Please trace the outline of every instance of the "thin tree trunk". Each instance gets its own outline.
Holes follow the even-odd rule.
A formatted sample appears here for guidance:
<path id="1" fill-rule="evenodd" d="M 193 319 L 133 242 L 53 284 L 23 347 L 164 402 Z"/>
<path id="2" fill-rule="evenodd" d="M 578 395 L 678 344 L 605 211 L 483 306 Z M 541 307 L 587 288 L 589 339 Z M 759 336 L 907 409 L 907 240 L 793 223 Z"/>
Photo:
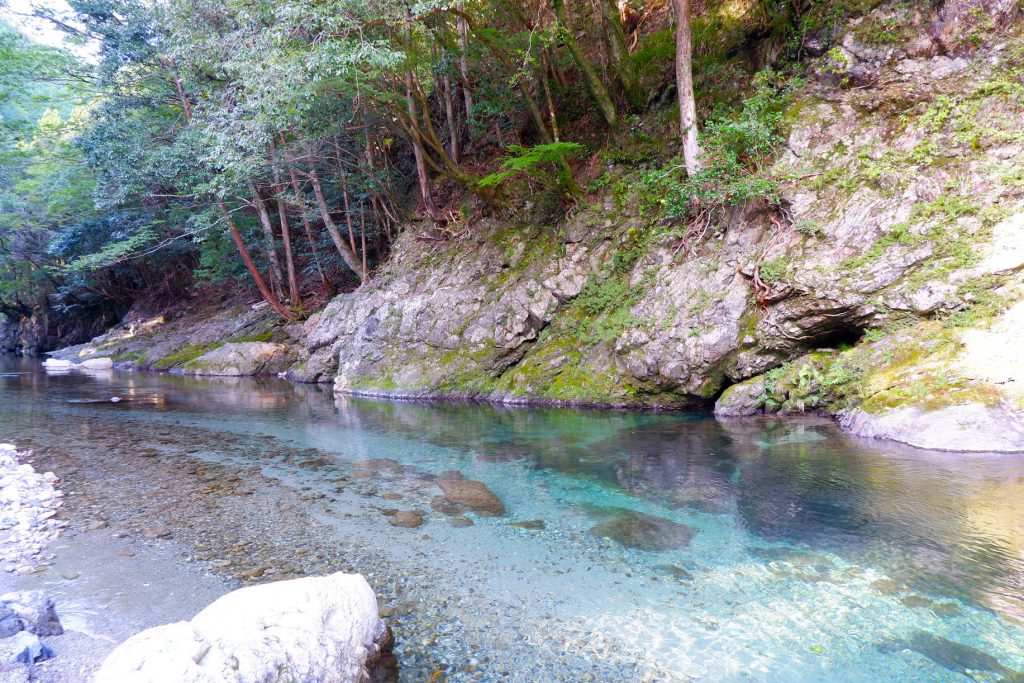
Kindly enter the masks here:
<path id="1" fill-rule="evenodd" d="M 357 253 L 351 216 L 350 205 L 350 198 L 345 174 L 343 172 L 341 177 L 343 196 L 343 200 L 349 243 L 350 247 L 353 253 Z"/>
<path id="2" fill-rule="evenodd" d="M 443 77 L 442 83 L 447 122 L 449 131 L 450 141 L 450 155 L 454 163 L 457 165 L 461 163 L 461 158 L 458 129 L 456 123 L 453 101 L 451 94 L 451 80 L 447 73 Z"/>
<path id="3" fill-rule="evenodd" d="M 367 263 L 365 217 L 365 208 L 361 203 L 360 208 L 360 228 L 361 250 L 363 274 L 363 282 L 367 279 L 368 274 Z"/>
<path id="4" fill-rule="evenodd" d="M 692 41 L 690 0 L 672 0 L 676 26 L 675 34 L 676 50 L 676 74 L 680 121 L 680 130 L 683 148 L 684 163 L 689 177 L 695 175 L 701 168 L 695 100 L 693 89 L 692 62 Z"/>
<path id="5" fill-rule="evenodd" d="M 425 209 L 429 218 L 436 222 L 440 221 L 441 216 L 433 200 L 425 163 L 422 142 L 418 129 L 416 107 L 413 94 L 413 78 L 411 69 L 407 69 L 406 74 L 407 109 L 412 129 L 412 144 L 419 188 Z"/>
<path id="6" fill-rule="evenodd" d="M 223 199 L 218 199 L 218 204 L 228 224 L 230 232 L 238 250 L 249 272 L 265 301 L 279 314 L 289 322 L 296 318 L 295 314 L 283 305 L 271 291 L 258 271 L 230 214 Z"/>
<path id="7" fill-rule="evenodd" d="M 609 127 L 615 128 L 618 122 L 616 107 L 607 89 L 597 72 L 582 51 L 572 33 L 565 7 L 564 0 L 552 0 L 553 9 L 561 29 L 561 33 L 566 45 L 578 67 L 583 74 L 592 95 Z"/>
<path id="8" fill-rule="evenodd" d="M 321 215 L 326 228 L 343 260 L 357 276 L 360 272 L 358 261 L 348 245 L 346 245 L 330 213 L 315 166 L 315 160 L 311 156 L 309 176 Z"/>
<path id="9" fill-rule="evenodd" d="M 325 290 L 329 295 L 334 293 L 334 287 L 327 277 L 322 267 L 319 256 L 319 251 L 307 216 L 300 203 L 299 206 L 300 212 L 305 232 L 311 248 L 315 265 Z M 291 184 L 297 203 L 301 196 L 301 192 L 294 169 L 295 168 L 289 167 L 289 172 Z"/>
<path id="10" fill-rule="evenodd" d="M 271 266 L 271 287 L 278 293 L 284 282 L 284 278 L 274 243 L 273 226 L 268 210 L 255 184 L 250 183 L 250 187 L 253 197 L 254 205 L 257 209 L 264 234 L 266 253 Z"/>
<path id="11" fill-rule="evenodd" d="M 285 256 L 285 262 L 289 291 L 289 297 L 292 306 L 301 306 L 301 296 L 298 287 L 290 236 L 290 228 L 287 214 L 288 210 L 287 204 L 284 194 L 284 186 L 282 182 L 276 156 L 276 148 L 272 140 L 270 146 L 270 160 L 275 194 Z"/>
<path id="12" fill-rule="evenodd" d="M 460 53 L 460 70 L 467 128 L 467 136 L 469 133 L 469 129 L 472 119 L 472 109 L 473 105 L 470 85 L 468 59 L 468 26 L 465 18 L 459 16 L 457 20 L 457 31 L 459 39 Z M 460 2 L 457 7 L 460 12 L 464 12 L 464 3 Z"/>
<path id="13" fill-rule="evenodd" d="M 549 65 L 546 51 L 541 51 L 541 79 L 549 112 L 549 118 L 555 143 L 560 141 L 560 132 L 549 79 L 548 74 Z"/>
<path id="14" fill-rule="evenodd" d="M 545 123 L 543 114 L 524 78 L 517 78 L 517 82 L 524 100 L 537 128 L 538 132 L 545 143 L 549 143 L 553 141 Z M 518 69 L 500 44 L 484 32 L 478 30 L 467 18 L 464 19 L 476 37 L 488 47 L 505 68 L 514 73 Z M 466 17 L 464 14 L 459 14 L 460 18 Z"/>
<path id="15" fill-rule="evenodd" d="M 600 6 L 603 18 L 607 26 L 606 35 L 610 43 L 610 48 L 614 69 L 627 98 L 633 106 L 641 105 L 637 79 L 629 53 L 617 0 L 600 0 Z"/>

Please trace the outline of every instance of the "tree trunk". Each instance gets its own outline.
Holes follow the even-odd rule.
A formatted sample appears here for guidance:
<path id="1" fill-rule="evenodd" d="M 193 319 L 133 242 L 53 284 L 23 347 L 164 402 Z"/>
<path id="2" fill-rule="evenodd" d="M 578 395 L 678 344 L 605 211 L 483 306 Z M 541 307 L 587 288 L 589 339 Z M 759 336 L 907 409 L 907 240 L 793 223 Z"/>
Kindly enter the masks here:
<path id="1" fill-rule="evenodd" d="M 295 320 L 295 314 L 284 306 L 272 293 L 258 271 L 239 233 L 223 199 L 218 199 L 218 204 L 229 226 L 230 232 L 238 250 L 249 272 L 265 301 L 279 314 L 285 319 L 289 321 Z"/>
<path id="2" fill-rule="evenodd" d="M 309 176 L 321 215 L 326 228 L 343 260 L 354 273 L 360 274 L 360 267 L 355 255 L 344 241 L 338 229 L 331 216 L 315 166 L 315 159 L 311 158 Z"/>
<path id="3" fill-rule="evenodd" d="M 454 163 L 457 165 L 461 163 L 461 158 L 458 128 L 456 124 L 456 120 L 451 89 L 451 80 L 447 73 L 443 77 L 442 85 L 445 107 L 447 123 L 449 131 L 450 143 L 450 149 L 449 153 Z"/>
<path id="4" fill-rule="evenodd" d="M 541 80 L 543 87 L 549 112 L 549 117 L 553 135 L 554 142 L 560 142 L 560 132 L 549 79 L 548 74 L 549 68 L 549 64 L 547 56 L 547 50 L 541 51 Z"/>
<path id="5" fill-rule="evenodd" d="M 360 226 L 361 248 L 363 279 L 364 283 L 368 276 L 367 259 L 367 252 L 365 218 L 365 208 L 361 203 L 360 208 Z"/>
<path id="6" fill-rule="evenodd" d="M 253 197 L 254 205 L 257 209 L 264 235 L 268 260 L 271 266 L 271 285 L 275 292 L 279 292 L 284 282 L 284 278 L 274 243 L 273 227 L 268 210 L 255 184 L 250 183 L 250 187 Z"/>
<path id="7" fill-rule="evenodd" d="M 611 53 L 615 71 L 625 94 L 630 103 L 635 107 L 642 105 L 636 74 L 630 57 L 617 0 L 600 0 L 600 8 L 607 27 L 606 34 L 610 43 Z"/>
<path id="8" fill-rule="evenodd" d="M 298 205 L 300 211 L 304 229 L 311 248 L 314 261 L 323 286 L 328 295 L 333 295 L 335 290 L 332 284 L 327 277 L 322 267 L 319 256 L 319 250 L 306 214 L 301 204 Z M 292 189 L 297 202 L 301 196 L 301 192 L 294 169 L 289 166 L 289 172 Z"/>
<path id="9" fill-rule="evenodd" d="M 701 168 L 697 126 L 696 107 L 693 89 L 692 60 L 692 40 L 690 0 L 672 0 L 676 26 L 675 34 L 676 50 L 676 74 L 680 121 L 680 128 L 683 149 L 684 163 L 689 177 L 695 175 Z"/>
<path id="10" fill-rule="evenodd" d="M 460 15 L 457 21 L 457 31 L 459 39 L 460 53 L 460 68 L 467 129 L 468 135 L 472 117 L 472 108 L 473 104 L 472 99 L 469 76 L 468 57 L 468 26 L 466 20 Z M 464 11 L 464 3 L 459 3 L 457 7 L 460 12 Z"/>
<path id="11" fill-rule="evenodd" d="M 285 261 L 291 306 L 301 307 L 301 297 L 298 286 L 295 269 L 293 252 L 290 237 L 290 228 L 287 215 L 288 209 L 284 194 L 284 186 L 281 180 L 280 173 L 276 157 L 276 148 L 271 140 L 270 151 L 270 160 L 275 194 L 285 256 Z"/>
<path id="12" fill-rule="evenodd" d="M 549 143 L 553 141 L 545 123 L 543 114 L 524 78 L 517 78 L 517 82 L 524 100 L 537 128 L 538 132 L 545 143 Z M 514 73 L 518 69 L 502 46 L 485 32 L 479 30 L 460 13 L 459 17 L 464 19 L 476 37 L 488 47 L 505 68 Z"/>
<path id="13" fill-rule="evenodd" d="M 588 87 L 606 122 L 610 128 L 615 128 L 618 122 L 617 115 L 617 110 L 608 91 L 597 72 L 581 50 L 572 33 L 565 7 L 564 0 L 552 0 L 553 9 L 561 29 L 560 33 L 575 62 L 586 80 Z"/>
<path id="14" fill-rule="evenodd" d="M 411 68 L 406 71 L 407 112 L 410 118 L 412 143 L 418 183 L 425 210 L 429 218 L 435 222 L 439 222 L 441 218 L 440 213 L 434 203 L 427 173 L 422 146 L 422 141 L 418 132 L 417 115 L 413 92 L 413 78 Z"/>
<path id="15" fill-rule="evenodd" d="M 344 209 L 350 248 L 355 255 L 357 252 L 354 234 L 353 225 L 351 217 L 350 197 L 348 189 L 346 177 L 343 172 L 341 176 Z"/>

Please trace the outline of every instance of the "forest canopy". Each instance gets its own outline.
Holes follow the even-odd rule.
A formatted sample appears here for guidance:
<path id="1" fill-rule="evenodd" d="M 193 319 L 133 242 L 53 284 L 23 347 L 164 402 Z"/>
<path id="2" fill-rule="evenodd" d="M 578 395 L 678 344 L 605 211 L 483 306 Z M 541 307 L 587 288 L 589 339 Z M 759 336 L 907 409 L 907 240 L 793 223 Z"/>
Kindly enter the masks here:
<path id="1" fill-rule="evenodd" d="M 602 185 L 589 170 L 607 163 L 643 165 L 644 190 L 665 220 L 695 220 L 728 203 L 773 198 L 774 183 L 762 170 L 777 141 L 782 102 L 791 84 L 785 66 L 799 60 L 810 32 L 826 44 L 834 27 L 870 3 L 808 0 L 710 0 L 692 5 L 688 0 L 327 0 L 322 2 L 207 0 L 70 0 L 69 14 L 37 7 L 36 15 L 95 49 L 95 61 L 34 43 L 11 26 L 0 25 L 0 313 L 13 319 L 43 308 L 121 313 L 136 302 L 168 303 L 188 292 L 246 281 L 286 320 L 301 318 L 334 293 L 369 279 L 401 231 L 413 229 L 434 241 L 470 235 L 477 217 L 531 213 L 538 222 L 556 223 Z"/>

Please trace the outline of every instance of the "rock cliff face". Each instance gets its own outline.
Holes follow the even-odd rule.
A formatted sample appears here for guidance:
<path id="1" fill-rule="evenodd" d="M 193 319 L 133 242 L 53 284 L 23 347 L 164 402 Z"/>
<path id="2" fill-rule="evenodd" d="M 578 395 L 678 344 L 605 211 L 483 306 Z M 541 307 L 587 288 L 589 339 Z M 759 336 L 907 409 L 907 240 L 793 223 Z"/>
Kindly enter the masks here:
<path id="1" fill-rule="evenodd" d="M 465 396 L 512 402 L 535 401 L 621 405 L 690 406 L 714 400 L 729 386 L 739 383 L 719 403 L 721 414 L 772 412 L 761 375 L 807 354 L 887 340 L 890 354 L 900 334 L 949 337 L 951 364 L 960 353 L 962 332 L 982 328 L 1020 296 L 1024 253 L 1022 73 L 1024 48 L 1016 35 L 980 52 L 963 47 L 983 17 L 970 2 L 951 2 L 935 17 L 896 6 L 852 25 L 840 48 L 821 58 L 820 78 L 806 85 L 788 116 L 791 131 L 776 170 L 792 179 L 785 190 L 787 209 L 780 214 L 755 205 L 735 212 L 689 254 L 676 238 L 650 242 L 637 237 L 650 227 L 634 212 L 608 204 L 582 208 L 558 234 L 548 228 L 476 225 L 476 239 L 430 244 L 409 231 L 398 244 L 396 257 L 369 286 L 338 298 L 297 332 L 309 356 L 287 373 L 301 381 L 334 381 L 339 392 L 389 396 Z M 847 365 L 845 376 L 830 377 L 831 398 L 800 402 L 799 409 L 843 414 L 860 433 L 887 436 L 924 426 L 919 415 L 949 407 L 934 401 L 926 407 L 909 394 L 874 407 L 876 411 L 904 410 L 906 419 L 866 419 L 866 369 Z M 987 406 L 1001 410 L 1000 425 L 1019 424 L 1020 405 L 993 381 L 971 379 L 972 386 L 992 386 Z M 878 38 L 871 26 L 897 15 L 907 36 L 899 45 Z M 985 27 L 1004 25 L 1014 8 L 993 2 Z M 1018 438 L 986 444 L 997 449 L 1024 449 Z M 1018 333 L 1024 329 L 1015 318 L 1003 323 Z M 935 439 L 900 439 L 932 447 Z M 955 392 L 943 393 L 947 403 L 961 403 Z M 926 349 L 910 365 L 915 368 L 929 357 Z"/>
<path id="2" fill-rule="evenodd" d="M 297 359 L 285 373 L 296 381 L 333 382 L 338 392 L 395 397 L 449 396 L 518 402 L 684 407 L 717 404 L 720 415 L 811 411 L 838 415 L 857 432 L 933 447 L 936 439 L 908 438 L 951 406 L 981 406 L 997 427 L 1023 433 L 1017 371 L 1010 378 L 985 375 L 969 342 L 996 326 L 1007 340 L 1024 333 L 1024 319 L 1004 314 L 1021 296 L 1024 259 L 1024 44 L 1013 0 L 948 0 L 936 10 L 889 2 L 849 26 L 836 47 L 816 57 L 786 116 L 787 140 L 773 171 L 784 178 L 782 208 L 751 204 L 716 220 L 703 239 L 681 244 L 681 230 L 663 230 L 636 194 L 611 192 L 600 203 L 578 207 L 561 227 L 493 220 L 471 226 L 471 237 L 441 241 L 426 240 L 412 227 L 399 239 L 389 262 L 362 289 L 340 296 L 304 323 L 273 333 L 267 320 L 250 311 L 216 339 L 210 328 L 184 352 L 150 347 L 145 366 L 180 368 L 240 332 L 263 335 L 246 341 L 290 341 Z M 636 178 L 637 170 L 609 163 L 606 176 L 612 181 Z M 1002 450 L 1024 449 L 1017 437 L 984 444 Z M 963 414 L 965 429 L 980 422 Z"/>

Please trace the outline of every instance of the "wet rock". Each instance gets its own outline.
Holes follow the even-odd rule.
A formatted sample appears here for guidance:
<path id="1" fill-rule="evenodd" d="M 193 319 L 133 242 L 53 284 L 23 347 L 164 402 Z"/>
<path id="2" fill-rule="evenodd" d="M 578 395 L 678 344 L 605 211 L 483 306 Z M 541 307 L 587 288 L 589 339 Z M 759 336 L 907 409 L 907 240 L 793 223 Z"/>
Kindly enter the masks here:
<path id="1" fill-rule="evenodd" d="M 955 602 L 947 601 L 932 601 L 928 608 L 937 615 L 943 617 L 951 617 L 958 616 L 961 612 L 959 607 Z"/>
<path id="2" fill-rule="evenodd" d="M 113 368 L 113 362 L 111 358 L 91 358 L 83 361 L 79 366 L 85 369 L 98 370 L 110 369 Z"/>
<path id="3" fill-rule="evenodd" d="M 315 469 L 330 464 L 329 460 L 322 457 L 297 462 L 296 465 L 301 468 L 308 469 Z"/>
<path id="4" fill-rule="evenodd" d="M 970 646 L 917 629 L 909 639 L 885 641 L 878 646 L 880 652 L 895 652 L 906 649 L 919 653 L 942 667 L 962 674 L 973 681 L 977 679 L 969 672 L 994 672 L 1015 679 L 1019 674 L 1011 670 L 990 654 Z"/>
<path id="5" fill-rule="evenodd" d="M 655 569 L 664 574 L 668 575 L 677 580 L 690 580 L 694 577 L 688 570 L 673 564 L 664 563 L 655 566 Z"/>
<path id="6" fill-rule="evenodd" d="M 168 538 L 173 534 L 169 528 L 162 526 L 157 526 L 155 527 L 147 527 L 143 529 L 143 534 L 145 538 L 153 540 L 157 539 Z"/>
<path id="7" fill-rule="evenodd" d="M 881 579 L 874 581 L 870 584 L 873 589 L 883 594 L 892 596 L 897 594 L 899 591 L 899 586 L 896 581 L 889 579 Z"/>
<path id="8" fill-rule="evenodd" d="M 511 522 L 510 525 L 517 528 L 528 530 L 542 530 L 546 528 L 546 523 L 542 520 L 528 520 L 526 521 Z"/>
<path id="9" fill-rule="evenodd" d="M 438 477 L 435 482 L 443 492 L 446 499 L 451 502 L 478 513 L 487 515 L 500 516 L 505 514 L 505 508 L 500 499 L 481 482 L 462 478 L 458 473 L 452 473 L 459 476 Z"/>
<path id="10" fill-rule="evenodd" d="M 263 374 L 274 374 L 285 370 L 292 361 L 292 356 L 287 345 L 258 342 L 242 342 L 238 343 L 228 343 L 204 353 L 197 358 L 185 363 L 182 368 L 186 374 L 223 376 L 241 376 Z"/>
<path id="11" fill-rule="evenodd" d="M 878 413 L 872 413 L 857 409 L 840 414 L 840 425 L 857 436 L 892 440 L 924 449 L 972 452 L 1024 452 L 1024 421 L 1018 412 L 999 406 L 991 408 L 979 403 L 968 403 L 935 410 L 925 410 L 914 406 L 902 407 Z"/>
<path id="12" fill-rule="evenodd" d="M 251 580 L 263 577 L 268 572 L 271 567 L 261 566 L 239 573 L 238 578 L 246 580 Z"/>
<path id="13" fill-rule="evenodd" d="M 8 611 L 14 613 L 21 622 L 22 629 L 40 636 L 50 636 L 63 634 L 64 630 L 56 612 L 54 600 L 42 591 L 34 590 L 9 593 L 0 596 L 0 611 Z"/>
<path id="14" fill-rule="evenodd" d="M 589 530 L 592 535 L 603 538 L 609 538 L 624 546 L 647 551 L 664 551 L 685 547 L 697 532 L 692 527 L 660 517 L 622 508 L 608 508 L 610 518 L 606 521 L 596 525 Z"/>
<path id="15" fill-rule="evenodd" d="M 472 519 L 464 515 L 458 514 L 459 515 L 452 516 L 449 521 L 450 525 L 457 528 L 463 528 L 475 525 Z"/>
<path id="16" fill-rule="evenodd" d="M 404 497 L 400 494 L 392 492 L 386 492 L 380 495 L 383 500 L 393 501 L 401 500 Z"/>
<path id="17" fill-rule="evenodd" d="M 430 501 L 430 507 L 437 512 L 447 515 L 457 515 L 461 513 L 465 510 L 464 506 L 455 503 L 442 496 L 433 496 Z"/>
<path id="18" fill-rule="evenodd" d="M 389 523 L 393 526 L 407 528 L 415 528 L 420 526 L 424 523 L 424 519 L 421 513 L 417 511 L 404 510 L 396 513 L 389 518 Z"/>
<path id="19" fill-rule="evenodd" d="M 4 605 L 0 605 L 0 639 L 9 637 L 23 630 L 24 626 L 21 620 L 15 612 L 8 606 Z"/>
<path id="20" fill-rule="evenodd" d="M 86 526 L 86 531 L 94 531 L 103 529 L 108 528 L 108 522 L 104 520 L 96 520 L 88 523 Z"/>
<path id="21" fill-rule="evenodd" d="M 6 640 L 3 644 L 7 651 L 5 660 L 26 664 L 33 664 L 53 657 L 53 651 L 41 642 L 38 636 L 28 631 L 21 631 Z"/>
<path id="22" fill-rule="evenodd" d="M 192 620 L 149 629 L 129 638 L 110 654 L 95 675 L 94 683 L 113 683 L 173 680 L 177 683 L 203 683 L 229 680 L 236 683 L 259 683 L 288 680 L 313 680 L 325 683 L 354 683 L 364 680 L 364 674 L 387 650 L 391 638 L 379 616 L 375 594 L 362 576 L 337 573 L 330 576 L 283 581 L 244 588 L 225 595 L 200 612 Z"/>
<path id="23" fill-rule="evenodd" d="M 931 606 L 932 602 L 931 600 L 919 595 L 913 594 L 901 598 L 900 602 L 905 606 L 912 608 L 927 608 Z"/>

